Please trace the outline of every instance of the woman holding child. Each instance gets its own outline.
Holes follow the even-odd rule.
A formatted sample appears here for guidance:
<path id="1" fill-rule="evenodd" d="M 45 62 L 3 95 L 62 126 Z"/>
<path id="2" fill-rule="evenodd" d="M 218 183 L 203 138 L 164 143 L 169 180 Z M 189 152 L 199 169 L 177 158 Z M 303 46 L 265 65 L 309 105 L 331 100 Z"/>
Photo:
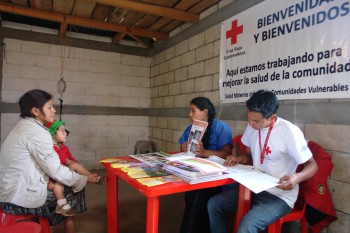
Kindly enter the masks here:
<path id="1" fill-rule="evenodd" d="M 65 221 L 65 233 L 75 233 L 75 229 L 73 217 L 66 217 L 55 213 L 56 205 L 56 199 L 52 191 L 48 190 L 49 177 L 66 185 L 65 189 L 67 201 L 72 205 L 76 205 L 76 210 L 78 213 L 86 211 L 84 188 L 87 182 L 93 183 L 96 179 L 96 175 L 86 176 L 77 173 L 62 165 L 53 147 L 53 141 L 48 129 L 44 125 L 45 122 L 53 122 L 56 110 L 53 108 L 52 97 L 49 93 L 41 90 L 31 90 L 24 94 L 19 101 L 21 119 L 5 140 L 2 146 L 0 154 L 0 207 L 4 212 L 16 215 L 34 215 L 48 218 L 51 226 L 63 221 Z"/>
<path id="2" fill-rule="evenodd" d="M 208 122 L 209 123 L 201 142 L 196 146 L 196 156 L 207 157 L 214 155 L 225 159 L 227 155 L 230 155 L 232 151 L 232 132 L 230 127 L 226 123 L 215 118 L 216 113 L 213 104 L 208 98 L 202 97 L 196 97 L 190 103 L 190 109 L 189 118 L 192 123 L 194 119 Z M 209 216 L 208 218 L 207 203 L 209 198 L 217 194 L 221 191 L 220 187 L 212 188 L 190 191 L 185 193 L 185 200 L 186 204 L 181 227 L 181 233 L 210 233 Z M 191 129 L 191 125 L 189 125 L 183 133 L 178 142 L 181 146 L 181 151 L 187 151 L 189 145 L 188 140 Z"/>

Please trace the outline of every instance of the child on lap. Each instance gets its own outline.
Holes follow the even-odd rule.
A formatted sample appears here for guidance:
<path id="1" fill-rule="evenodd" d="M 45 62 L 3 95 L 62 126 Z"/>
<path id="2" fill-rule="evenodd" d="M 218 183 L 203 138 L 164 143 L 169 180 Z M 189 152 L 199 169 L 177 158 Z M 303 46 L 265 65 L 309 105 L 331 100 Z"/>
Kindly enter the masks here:
<path id="1" fill-rule="evenodd" d="M 93 174 L 88 170 L 73 157 L 70 152 L 68 147 L 64 144 L 69 132 L 65 128 L 65 123 L 61 121 L 57 120 L 56 121 L 49 123 L 44 124 L 48 129 L 53 138 L 54 144 L 54 149 L 57 153 L 60 159 L 61 164 L 65 165 L 79 174 L 87 176 L 91 175 L 95 175 L 96 178 L 95 181 L 96 184 L 104 184 L 105 180 L 105 176 L 98 176 L 97 174 Z M 48 189 L 53 190 L 54 193 L 57 199 L 56 213 L 61 214 L 65 216 L 75 216 L 76 212 L 67 202 L 66 198 L 64 196 L 64 184 L 57 182 L 51 179 L 48 185 Z"/>

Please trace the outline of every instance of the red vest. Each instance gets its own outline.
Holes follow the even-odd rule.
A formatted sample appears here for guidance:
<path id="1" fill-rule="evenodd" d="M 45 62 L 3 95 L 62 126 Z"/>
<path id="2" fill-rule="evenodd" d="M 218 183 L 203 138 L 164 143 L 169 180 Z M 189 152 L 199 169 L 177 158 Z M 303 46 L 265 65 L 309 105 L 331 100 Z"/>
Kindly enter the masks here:
<path id="1" fill-rule="evenodd" d="M 315 142 L 309 141 L 308 145 L 318 166 L 318 170 L 316 174 L 311 178 L 304 182 L 300 183 L 300 189 L 299 193 L 307 203 L 306 214 L 307 222 L 308 222 L 311 233 L 319 232 L 326 227 L 331 223 L 337 219 L 336 213 L 334 208 L 329 189 L 327 182 L 329 176 L 333 167 L 330 155 L 326 153 L 324 149 L 319 145 Z"/>

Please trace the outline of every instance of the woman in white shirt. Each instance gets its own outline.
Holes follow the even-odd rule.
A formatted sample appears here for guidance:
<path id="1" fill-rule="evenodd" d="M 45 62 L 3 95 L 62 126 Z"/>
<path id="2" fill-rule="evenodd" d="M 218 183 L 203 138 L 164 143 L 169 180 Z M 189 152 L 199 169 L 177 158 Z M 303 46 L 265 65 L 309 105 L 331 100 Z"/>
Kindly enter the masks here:
<path id="1" fill-rule="evenodd" d="M 66 185 L 67 187 L 67 200 L 72 205 L 76 205 L 78 213 L 86 211 L 84 189 L 86 182 L 95 178 L 80 175 L 60 164 L 59 158 L 53 148 L 53 143 L 52 138 L 48 130 L 43 124 L 54 121 L 55 114 L 55 110 L 52 103 L 52 95 L 42 90 L 31 90 L 24 94 L 19 101 L 21 118 L 18 123 L 5 140 L 2 146 L 0 154 L 0 208 L 5 212 L 10 214 L 27 215 L 34 215 L 48 218 L 51 226 L 65 220 L 65 229 L 66 233 L 75 233 L 73 217 L 65 217 L 55 213 L 56 201 L 53 192 L 48 189 L 47 185 L 50 177 Z"/>

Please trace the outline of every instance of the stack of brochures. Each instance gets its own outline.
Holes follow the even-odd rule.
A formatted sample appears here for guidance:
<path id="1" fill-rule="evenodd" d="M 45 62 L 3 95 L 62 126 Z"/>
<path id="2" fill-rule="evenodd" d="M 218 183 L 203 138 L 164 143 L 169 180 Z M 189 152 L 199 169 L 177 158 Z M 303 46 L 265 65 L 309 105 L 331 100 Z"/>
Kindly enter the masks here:
<path id="1" fill-rule="evenodd" d="M 226 168 L 219 164 L 209 160 L 196 157 L 192 157 L 190 158 L 186 158 L 175 160 L 169 162 L 164 165 L 164 170 L 183 179 L 185 181 L 191 184 L 223 179 L 228 178 L 228 173 L 226 172 Z"/>
<path id="2" fill-rule="evenodd" d="M 129 156 L 151 166 L 160 166 L 167 172 L 178 177 L 187 182 L 191 184 L 204 182 L 223 179 L 228 178 L 228 172 L 226 172 L 226 168 L 219 164 L 215 162 L 209 160 L 196 157 L 194 154 L 186 152 L 170 155 L 163 152 L 152 152 L 152 153 L 132 155 Z"/>
<path id="3" fill-rule="evenodd" d="M 132 155 L 128 155 L 131 157 L 137 160 L 147 164 L 150 165 L 162 165 L 168 162 L 166 158 L 170 155 L 163 152 L 151 152 L 153 153 L 140 154 Z"/>
<path id="4" fill-rule="evenodd" d="M 279 179 L 271 176 L 255 168 L 254 166 L 238 164 L 231 167 L 223 167 L 225 160 L 216 156 L 211 156 L 207 159 L 195 157 L 194 153 L 184 152 L 171 155 L 161 152 L 153 152 L 153 153 L 134 155 L 129 155 L 132 157 L 147 165 L 156 166 L 160 169 L 160 168 L 173 175 L 174 175 L 191 184 L 201 183 L 206 182 L 230 178 L 240 183 L 255 193 L 258 193 L 278 185 Z M 121 165 L 115 161 L 111 164 L 116 164 Z"/>

